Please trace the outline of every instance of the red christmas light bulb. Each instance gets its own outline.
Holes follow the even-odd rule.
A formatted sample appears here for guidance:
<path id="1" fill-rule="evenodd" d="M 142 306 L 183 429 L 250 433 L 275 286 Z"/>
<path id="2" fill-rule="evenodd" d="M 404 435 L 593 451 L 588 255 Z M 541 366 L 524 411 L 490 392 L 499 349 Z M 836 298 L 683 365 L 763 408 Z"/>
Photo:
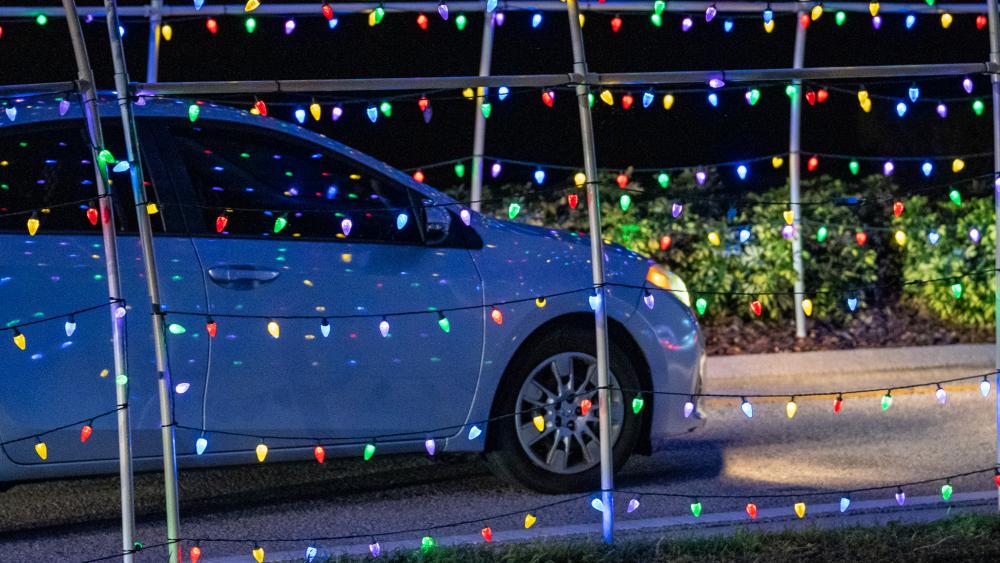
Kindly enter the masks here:
<path id="1" fill-rule="evenodd" d="M 92 226 L 96 226 L 99 219 L 99 213 L 97 209 L 93 207 L 88 207 L 86 212 L 86 216 L 88 220 Z"/>
<path id="2" fill-rule="evenodd" d="M 834 402 L 833 409 L 835 414 L 840 412 L 842 410 L 843 406 L 843 397 L 838 395 Z"/>
<path id="3" fill-rule="evenodd" d="M 214 35 L 218 32 L 218 22 L 213 18 L 208 18 L 206 21 L 206 27 L 209 32 Z"/>
<path id="4" fill-rule="evenodd" d="M 481 535 L 487 543 L 491 543 L 493 534 L 490 527 L 484 527 L 481 531 Z"/>
<path id="5" fill-rule="evenodd" d="M 621 173 L 616 177 L 616 181 L 620 188 L 625 189 L 627 186 L 629 179 L 627 175 L 623 173 Z"/>
<path id="6" fill-rule="evenodd" d="M 756 505 L 753 503 L 748 503 L 745 508 L 748 515 L 752 520 L 756 519 L 758 510 Z"/>
<path id="7" fill-rule="evenodd" d="M 858 231 L 855 236 L 856 241 L 859 246 L 864 246 L 867 241 L 867 234 L 862 231 Z"/>
<path id="8" fill-rule="evenodd" d="M 262 100 L 256 100 L 254 106 L 257 111 L 258 111 L 261 116 L 267 116 L 267 108 L 266 103 Z"/>
<path id="9" fill-rule="evenodd" d="M 895 201 L 893 205 L 893 213 L 895 217 L 900 217 L 904 210 L 904 205 L 902 201 Z"/>
<path id="10" fill-rule="evenodd" d="M 503 315 L 501 311 L 494 306 L 491 311 L 491 317 L 495 324 L 499 325 L 503 325 Z"/>
<path id="11" fill-rule="evenodd" d="M 807 101 L 811 106 L 816 104 L 817 96 L 816 91 L 810 90 L 808 91 L 807 91 L 805 96 Z"/>
<path id="12" fill-rule="evenodd" d="M 569 205 L 572 209 L 576 209 L 579 203 L 579 199 L 578 195 L 574 194 L 569 194 L 567 197 L 567 201 Z"/>
<path id="13" fill-rule="evenodd" d="M 93 428 L 90 424 L 86 424 L 81 427 L 80 439 L 81 443 L 85 443 L 91 436 L 93 432 Z"/>
<path id="14" fill-rule="evenodd" d="M 217 334 L 217 324 L 214 320 L 210 318 L 206 324 L 206 330 L 210 337 L 214 338 Z"/>
<path id="15" fill-rule="evenodd" d="M 818 168 L 819 162 L 818 157 L 814 155 L 808 159 L 807 164 L 807 168 L 810 172 L 814 171 Z"/>
<path id="16" fill-rule="evenodd" d="M 994 476 L 994 480 L 997 486 L 1000 487 L 1000 473 L 998 473 Z"/>
<path id="17" fill-rule="evenodd" d="M 542 100 L 545 105 L 551 108 L 554 104 L 554 92 L 550 90 L 542 91 Z"/>
<path id="18" fill-rule="evenodd" d="M 314 456 L 319 464 L 323 464 L 325 457 L 325 450 L 321 445 L 317 445 L 314 449 Z"/>
<path id="19" fill-rule="evenodd" d="M 321 9 L 323 16 L 329 21 L 333 20 L 334 16 L 334 12 L 333 9 L 328 2 L 324 2 Z"/>
<path id="20" fill-rule="evenodd" d="M 802 14 L 800 17 L 800 24 L 803 29 L 807 29 L 809 26 L 811 22 L 811 18 L 809 14 Z"/>
<path id="21" fill-rule="evenodd" d="M 228 223 L 228 219 L 227 214 L 223 213 L 218 215 L 216 219 L 215 225 L 217 233 L 222 233 L 225 229 Z"/>
<path id="22" fill-rule="evenodd" d="M 750 307 L 754 314 L 759 317 L 762 313 L 762 306 L 759 300 L 755 299 L 751 302 Z"/>
<path id="23" fill-rule="evenodd" d="M 592 401 L 588 399 L 582 399 L 579 406 L 580 407 L 581 415 L 586 416 L 592 407 Z"/>
<path id="24" fill-rule="evenodd" d="M 425 179 L 425 174 L 420 170 L 418 170 L 414 172 L 413 176 L 414 180 L 418 182 L 419 183 L 423 183 Z"/>
<path id="25" fill-rule="evenodd" d="M 418 106 L 421 111 L 422 112 L 426 110 L 429 106 L 429 101 L 427 97 L 425 96 L 421 96 L 421 97 L 418 101 Z"/>
<path id="26" fill-rule="evenodd" d="M 829 96 L 829 91 L 824 88 L 822 88 L 817 91 L 816 96 L 817 102 L 821 104 L 827 100 Z"/>
<path id="27" fill-rule="evenodd" d="M 622 96 L 622 105 L 623 109 L 628 110 L 633 105 L 634 101 L 634 97 L 630 93 L 626 93 L 626 94 Z"/>
<path id="28" fill-rule="evenodd" d="M 616 16 L 610 21 L 612 30 L 616 33 L 622 28 L 623 20 L 618 16 Z"/>
<path id="29" fill-rule="evenodd" d="M 422 30 L 427 30 L 429 25 L 429 19 L 425 14 L 421 13 L 417 16 L 416 21 L 418 26 Z"/>
<path id="30" fill-rule="evenodd" d="M 199 546 L 195 546 L 191 548 L 189 553 L 190 555 L 191 563 L 198 563 L 201 557 L 201 550 Z"/>
<path id="31" fill-rule="evenodd" d="M 988 18 L 983 15 L 978 15 L 975 20 L 977 29 L 982 30 L 988 23 Z"/>
<path id="32" fill-rule="evenodd" d="M 668 250 L 672 243 L 672 237 L 669 235 L 663 235 L 660 239 L 659 243 L 661 250 Z"/>

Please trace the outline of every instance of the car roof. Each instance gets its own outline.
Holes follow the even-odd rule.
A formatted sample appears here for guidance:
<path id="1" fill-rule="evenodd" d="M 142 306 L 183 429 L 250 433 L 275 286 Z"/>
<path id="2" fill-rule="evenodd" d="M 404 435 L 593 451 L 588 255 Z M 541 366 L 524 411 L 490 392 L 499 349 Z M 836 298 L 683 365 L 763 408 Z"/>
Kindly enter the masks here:
<path id="1" fill-rule="evenodd" d="M 175 98 L 149 97 L 140 96 L 134 107 L 136 118 L 151 117 L 188 119 L 188 108 L 193 104 L 198 104 L 200 111 L 198 119 L 223 121 L 278 131 L 319 145 L 378 171 L 388 177 L 419 192 L 436 204 L 461 204 L 452 198 L 424 184 L 417 182 L 409 175 L 386 163 L 341 143 L 296 124 L 269 117 L 251 114 L 248 110 L 208 101 Z M 42 123 L 83 118 L 81 105 L 73 97 L 41 96 L 14 100 L 11 106 L 17 109 L 15 124 Z M 116 92 L 103 91 L 98 94 L 98 108 L 103 119 L 120 116 Z M 0 135 L 9 125 L 10 117 L 8 113 L 8 124 L 0 129 Z"/>

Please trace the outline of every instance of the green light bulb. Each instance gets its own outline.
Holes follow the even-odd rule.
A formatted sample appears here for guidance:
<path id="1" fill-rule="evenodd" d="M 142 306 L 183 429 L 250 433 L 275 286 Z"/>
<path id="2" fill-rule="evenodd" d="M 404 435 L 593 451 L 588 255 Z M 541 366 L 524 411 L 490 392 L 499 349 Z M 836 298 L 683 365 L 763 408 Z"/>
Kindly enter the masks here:
<path id="1" fill-rule="evenodd" d="M 200 114 L 200 107 L 196 104 L 190 104 L 188 110 L 188 115 L 189 119 L 193 124 L 197 120 Z"/>
<path id="2" fill-rule="evenodd" d="M 696 518 L 701 516 L 702 510 L 702 505 L 699 501 L 695 501 L 697 502 L 691 503 L 690 508 L 692 513 Z"/>
<path id="3" fill-rule="evenodd" d="M 513 220 L 517 216 L 521 209 L 520 204 L 516 202 L 512 202 L 508 208 L 508 215 L 509 219 Z"/>
<path id="4" fill-rule="evenodd" d="M 790 84 L 786 86 L 785 91 L 786 95 L 791 99 L 793 99 L 797 96 L 798 92 L 798 86 Z"/>
<path id="5" fill-rule="evenodd" d="M 439 312 L 439 317 L 438 324 L 442 331 L 446 333 L 450 333 L 450 322 L 444 314 Z"/>
<path id="6" fill-rule="evenodd" d="M 977 99 L 972 103 L 972 108 L 976 116 L 981 116 L 984 112 L 985 107 L 982 101 Z"/>
<path id="7" fill-rule="evenodd" d="M 436 546 L 436 541 L 430 536 L 424 536 L 421 540 L 421 551 L 426 552 L 433 550 Z"/>
<path id="8" fill-rule="evenodd" d="M 662 188 L 667 188 L 670 182 L 670 178 L 669 174 L 665 173 L 660 173 L 657 177 L 657 181 Z"/>
<path id="9" fill-rule="evenodd" d="M 945 483 L 941 488 L 941 495 L 944 501 L 949 500 L 953 493 L 953 486 L 949 483 Z"/>
<path id="10" fill-rule="evenodd" d="M 364 448 L 363 457 L 365 461 L 369 460 L 374 456 L 376 448 L 373 443 L 367 443 Z"/>
<path id="11" fill-rule="evenodd" d="M 186 333 L 186 328 L 180 324 L 172 323 L 168 326 L 168 330 L 171 334 L 178 335 Z"/>
<path id="12" fill-rule="evenodd" d="M 456 28 L 460 31 L 464 30 L 467 24 L 467 19 L 464 14 L 460 14 L 456 17 L 455 22 Z"/>
<path id="13" fill-rule="evenodd" d="M 588 104 L 590 108 L 593 108 L 595 100 L 595 97 L 593 93 L 588 93 Z"/>
<path id="14" fill-rule="evenodd" d="M 376 24 L 380 24 L 384 17 L 385 11 L 384 7 L 380 4 L 374 11 L 374 20 Z"/>
<path id="15" fill-rule="evenodd" d="M 823 242 L 827 238 L 828 234 L 828 229 L 824 226 L 821 225 L 817 230 L 816 235 L 816 240 L 819 242 Z"/>
<path id="16" fill-rule="evenodd" d="M 106 149 L 102 149 L 98 154 L 98 160 L 105 163 L 110 164 L 115 164 L 116 160 L 113 155 L 110 151 Z"/>
<path id="17" fill-rule="evenodd" d="M 39 14 L 36 18 L 35 20 L 37 25 L 41 26 L 45 26 L 48 22 L 48 17 L 44 14 Z"/>
<path id="18" fill-rule="evenodd" d="M 853 176 L 854 175 L 858 175 L 858 174 L 860 170 L 860 166 L 858 161 L 852 159 L 849 163 L 849 169 Z"/>
<path id="19" fill-rule="evenodd" d="M 120 375 L 116 375 L 115 381 L 117 385 L 126 385 L 128 382 L 128 376 L 125 374 L 118 374 Z"/>
<path id="20" fill-rule="evenodd" d="M 481 111 L 484 119 L 488 119 L 490 117 L 492 109 L 491 103 L 485 101 L 481 106 Z"/>
<path id="21" fill-rule="evenodd" d="M 663 13 L 664 9 L 665 11 L 666 4 L 665 0 L 655 0 L 653 5 L 654 13 L 658 15 Z"/>
<path id="22" fill-rule="evenodd" d="M 962 200 L 961 193 L 956 189 L 952 189 L 948 195 L 950 200 L 957 206 L 961 206 Z"/>
<path id="23" fill-rule="evenodd" d="M 892 398 L 891 393 L 887 392 L 881 399 L 881 407 L 884 412 L 890 407 L 892 402 Z"/>
<path id="24" fill-rule="evenodd" d="M 459 178 L 464 178 L 466 170 L 464 163 L 459 162 L 454 165 L 454 171 L 455 175 Z"/>
<path id="25" fill-rule="evenodd" d="M 638 414 L 642 409 L 644 405 L 644 399 L 640 396 L 636 396 L 632 401 L 632 409 L 634 414 Z"/>
<path id="26" fill-rule="evenodd" d="M 255 30 L 257 26 L 256 19 L 252 17 L 245 18 L 244 24 L 246 32 L 252 34 Z"/>
<path id="27" fill-rule="evenodd" d="M 846 19 L 846 13 L 842 11 L 838 11 L 835 15 L 835 21 L 837 26 L 841 26 L 845 23 Z"/>
<path id="28" fill-rule="evenodd" d="M 273 229 L 274 233 L 278 233 L 286 227 L 288 222 L 287 218 L 284 214 L 276 218 Z"/>
<path id="29" fill-rule="evenodd" d="M 662 25 L 662 16 L 659 14 L 655 13 L 650 16 L 651 23 L 652 22 L 655 27 L 661 27 Z"/>
<path id="30" fill-rule="evenodd" d="M 961 283 L 955 283 L 950 286 L 951 292 L 956 299 L 961 298 L 963 291 L 963 287 Z"/>
<path id="31" fill-rule="evenodd" d="M 385 101 L 380 104 L 379 109 L 384 116 L 389 117 L 392 115 L 392 106 L 390 102 Z"/>
<path id="32" fill-rule="evenodd" d="M 759 89 L 754 88 L 749 91 L 747 98 L 748 103 L 753 107 L 758 102 L 760 97 L 760 93 Z"/>
<path id="33" fill-rule="evenodd" d="M 632 201 L 631 197 L 627 194 L 623 194 L 620 198 L 620 206 L 623 211 L 627 211 L 631 205 Z"/>
<path id="34" fill-rule="evenodd" d="M 699 316 L 703 316 L 706 310 L 708 305 L 708 301 L 702 297 L 698 297 L 695 302 L 696 309 L 699 315 Z"/>

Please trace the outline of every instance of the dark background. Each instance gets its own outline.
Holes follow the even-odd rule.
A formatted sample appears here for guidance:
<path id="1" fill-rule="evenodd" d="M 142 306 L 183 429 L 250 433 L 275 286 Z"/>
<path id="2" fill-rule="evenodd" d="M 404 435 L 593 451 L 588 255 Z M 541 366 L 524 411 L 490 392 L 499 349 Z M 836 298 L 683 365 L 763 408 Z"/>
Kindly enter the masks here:
<path id="1" fill-rule="evenodd" d="M 461 32 L 454 26 L 455 10 L 447 23 L 438 18 L 435 2 L 428 2 L 429 30 L 420 30 L 412 13 L 388 13 L 380 26 L 368 27 L 366 15 L 340 14 L 338 28 L 330 30 L 316 1 L 316 14 L 296 16 L 297 30 L 288 37 L 283 32 L 285 18 L 259 15 L 255 34 L 245 33 L 242 16 L 219 16 L 219 34 L 209 35 L 203 17 L 165 19 L 173 28 L 173 41 L 161 43 L 160 81 L 172 81 L 460 75 L 477 74 L 483 15 L 470 13 L 468 26 Z M 788 106 L 783 84 L 761 86 L 761 101 L 753 108 L 743 101 L 745 87 L 725 88 L 718 109 L 709 107 L 703 85 L 674 89 L 677 101 L 672 111 L 663 111 L 659 96 L 649 109 L 641 108 L 641 88 L 633 91 L 637 104 L 627 111 L 597 102 L 594 111 L 599 164 L 605 168 L 694 166 L 788 151 Z M 802 151 L 875 156 L 930 156 L 987 152 L 991 149 L 989 84 L 986 76 L 974 76 L 975 90 L 970 97 L 961 89 L 961 76 L 920 80 L 922 99 L 901 119 L 895 114 L 895 103 L 905 97 L 912 80 L 871 80 L 865 85 L 875 99 L 873 112 L 865 115 L 856 103 L 857 81 L 809 85 L 831 87 L 831 97 L 824 105 L 804 106 Z M 766 35 L 759 15 L 736 16 L 733 32 L 723 33 L 724 14 L 705 24 L 702 12 L 693 14 L 695 28 L 684 34 L 679 27 L 684 14 L 666 13 L 662 28 L 653 27 L 647 13 L 624 14 L 621 32 L 611 32 L 611 13 L 587 13 L 584 33 L 591 70 L 601 72 L 691 69 L 791 67 L 795 16 L 777 15 L 775 32 Z M 356 96 L 321 95 L 325 116 L 319 124 L 307 119 L 307 126 L 403 168 L 470 155 L 474 104 L 455 92 L 427 92 L 435 113 L 430 125 L 424 123 L 415 102 L 422 92 Z M 975 27 L 975 15 L 956 15 L 952 27 L 942 30 L 937 15 L 919 15 L 913 30 L 905 30 L 903 15 L 883 14 L 883 28 L 875 32 L 868 14 L 850 13 L 845 26 L 837 27 L 830 9 L 808 29 L 806 66 L 971 62 L 988 60 L 988 33 Z M 516 91 L 504 102 L 493 101 L 493 113 L 488 122 L 486 155 L 579 167 L 582 161 L 576 108 L 569 90 L 559 90 L 553 110 L 542 105 L 539 90 Z M 76 74 L 64 19 L 52 18 L 44 28 L 31 20 L 0 20 L 0 81 L 7 83 L 56 81 L 75 78 Z M 530 28 L 530 12 L 507 12 L 505 24 L 497 29 L 492 74 L 568 72 L 572 65 L 566 14 L 546 13 L 539 29 Z M 113 83 L 106 30 L 101 18 L 84 26 L 92 61 L 102 88 Z M 148 26 L 141 20 L 125 19 L 125 43 L 132 80 L 144 81 Z M 786 171 L 768 172 L 768 163 L 759 163 L 742 189 L 782 181 Z M 367 104 L 396 97 L 393 116 L 373 124 L 364 116 Z M 270 98 L 271 115 L 289 120 L 294 107 L 307 107 L 308 97 L 288 106 Z M 449 167 L 426 171 L 429 184 L 456 183 Z M 897 166 L 897 176 L 918 180 L 919 162 Z M 496 182 L 528 178 L 532 169 L 508 169 Z M 989 158 L 968 161 L 967 174 L 989 172 Z M 346 115 L 336 124 L 329 120 L 330 103 L 343 102 Z M 846 162 L 825 161 L 820 172 L 846 173 Z M 937 99 L 949 99 L 949 118 L 942 120 L 934 113 Z M 988 108 L 982 117 L 974 117 L 970 104 L 979 97 Z M 949 173 L 950 159 L 936 161 L 936 180 Z M 22 5 L 58 5 L 53 1 L 15 0 Z M 863 168 L 869 173 L 881 170 L 881 163 L 871 162 Z M 248 108 L 253 97 L 242 97 L 232 102 Z M 189 0 L 168 0 L 168 4 L 187 5 Z"/>

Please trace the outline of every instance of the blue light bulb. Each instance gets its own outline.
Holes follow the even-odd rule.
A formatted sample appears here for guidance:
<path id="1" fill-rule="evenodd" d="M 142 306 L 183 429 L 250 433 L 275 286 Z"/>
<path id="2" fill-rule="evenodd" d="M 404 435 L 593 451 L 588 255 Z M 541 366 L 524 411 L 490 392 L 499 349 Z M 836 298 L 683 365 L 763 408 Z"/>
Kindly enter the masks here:
<path id="1" fill-rule="evenodd" d="M 498 98 L 500 101 L 504 101 L 507 97 L 508 96 L 510 91 L 508 87 L 504 86 L 500 86 L 498 90 Z"/>
<path id="2" fill-rule="evenodd" d="M 726 19 L 723 24 L 724 32 L 728 33 L 731 32 L 734 27 L 734 23 L 733 20 Z"/>
<path id="3" fill-rule="evenodd" d="M 933 170 L 933 164 L 929 162 L 924 162 L 921 167 L 921 169 L 924 175 L 928 177 L 932 174 Z"/>
<path id="4" fill-rule="evenodd" d="M 648 108 L 653 102 L 655 98 L 654 94 L 651 92 L 646 92 L 643 94 L 642 103 L 644 108 Z"/>
<path id="5" fill-rule="evenodd" d="M 533 28 L 537 28 L 542 24 L 543 17 L 541 13 L 536 13 L 532 15 L 531 24 Z"/>
<path id="6" fill-rule="evenodd" d="M 911 102 L 916 102 L 920 95 L 920 89 L 915 84 L 909 88 L 908 93 Z"/>
<path id="7" fill-rule="evenodd" d="M 196 441 L 196 451 L 197 455 L 202 455 L 206 451 L 208 444 L 207 439 L 202 434 Z"/>
<path id="8" fill-rule="evenodd" d="M 303 124 L 305 120 L 306 116 L 306 111 L 300 108 L 295 110 L 294 115 L 295 118 L 298 123 Z"/>
<path id="9" fill-rule="evenodd" d="M 899 117 L 903 117 L 906 113 L 908 109 L 907 105 L 904 102 L 900 101 L 896 106 L 896 110 Z"/>
<path id="10" fill-rule="evenodd" d="M 714 93 L 710 93 L 708 96 L 708 103 L 714 107 L 718 107 L 719 99 L 718 101 L 718 96 Z"/>
<path id="11" fill-rule="evenodd" d="M 396 226 L 397 230 L 402 230 L 407 225 L 408 221 L 408 215 L 404 212 L 402 212 L 397 215 L 396 222 Z"/>
<path id="12" fill-rule="evenodd" d="M 763 11 L 763 20 L 765 24 L 769 23 L 773 20 L 774 14 L 773 9 L 772 11 L 769 7 Z"/>
<path id="13" fill-rule="evenodd" d="M 545 170 L 539 169 L 534 172 L 534 178 L 536 183 L 540 185 L 544 183 L 546 176 Z"/>
<path id="14" fill-rule="evenodd" d="M 738 175 L 741 180 L 745 180 L 747 176 L 748 172 L 748 169 L 746 165 L 741 164 L 737 167 L 737 171 L 736 169 Z"/>
<path id="15" fill-rule="evenodd" d="M 905 26 L 908 30 L 913 28 L 916 22 L 916 17 L 912 14 L 908 14 L 905 19 Z"/>

